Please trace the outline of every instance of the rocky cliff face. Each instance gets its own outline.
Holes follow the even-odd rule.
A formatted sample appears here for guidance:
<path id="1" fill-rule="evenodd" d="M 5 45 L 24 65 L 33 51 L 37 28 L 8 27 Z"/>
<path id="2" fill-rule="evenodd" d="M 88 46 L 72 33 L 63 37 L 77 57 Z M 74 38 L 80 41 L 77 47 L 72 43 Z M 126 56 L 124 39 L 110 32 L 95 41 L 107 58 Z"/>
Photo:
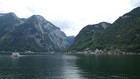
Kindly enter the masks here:
<path id="1" fill-rule="evenodd" d="M 0 23 L 4 23 L 2 24 L 0 24 L 1 31 L 0 35 L 0 50 L 13 51 L 47 51 L 60 51 L 70 46 L 70 44 L 67 40 L 65 33 L 64 33 L 57 27 L 48 21 L 43 17 L 39 15 L 34 15 L 26 19 L 21 19 L 17 17 L 14 13 L 10 13 L 6 14 L 0 14 Z M 6 31 L 3 31 L 4 30 Z"/>
<path id="2" fill-rule="evenodd" d="M 5 34 L 12 30 L 22 22 L 14 13 L 9 13 L 5 14 L 0 14 L 0 37 L 4 36 Z"/>

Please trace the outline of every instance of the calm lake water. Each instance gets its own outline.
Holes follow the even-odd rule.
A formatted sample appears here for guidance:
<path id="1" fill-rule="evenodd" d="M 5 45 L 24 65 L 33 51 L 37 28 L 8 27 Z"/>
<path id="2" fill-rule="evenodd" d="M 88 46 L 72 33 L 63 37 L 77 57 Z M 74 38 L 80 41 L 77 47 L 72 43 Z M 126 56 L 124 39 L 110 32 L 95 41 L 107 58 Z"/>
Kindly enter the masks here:
<path id="1" fill-rule="evenodd" d="M 98 56 L 92 56 L 76 55 L 78 56 L 70 55 L 50 55 L 40 56 L 42 55 L 30 56 L 24 55 L 16 58 L 9 55 L 0 55 L 0 79 L 140 79 L 140 56 Z"/>

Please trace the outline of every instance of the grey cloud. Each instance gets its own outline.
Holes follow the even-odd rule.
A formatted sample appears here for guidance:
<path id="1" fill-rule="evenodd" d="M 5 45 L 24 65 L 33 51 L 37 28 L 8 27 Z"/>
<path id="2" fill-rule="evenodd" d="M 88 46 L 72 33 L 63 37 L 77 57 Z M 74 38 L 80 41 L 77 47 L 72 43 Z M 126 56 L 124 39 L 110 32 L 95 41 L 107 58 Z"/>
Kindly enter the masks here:
<path id="1" fill-rule="evenodd" d="M 136 7 L 140 6 L 140 0 L 130 0 L 130 4 L 134 7 Z"/>
<path id="2" fill-rule="evenodd" d="M 29 7 L 27 7 L 27 10 L 32 13 L 36 13 L 36 12 L 33 8 Z"/>
<path id="3" fill-rule="evenodd" d="M 61 28 L 62 29 L 67 29 L 72 28 L 74 23 L 73 23 L 69 21 L 61 21 L 55 20 L 57 21 L 51 21 L 52 23 L 56 25 L 56 26 Z"/>
<path id="4" fill-rule="evenodd" d="M 76 28 L 75 23 L 72 22 L 67 20 L 66 21 L 58 20 L 54 20 L 56 21 L 51 21 L 52 23 L 58 27 L 65 33 L 66 33 L 67 36 L 76 35 L 78 32 Z"/>

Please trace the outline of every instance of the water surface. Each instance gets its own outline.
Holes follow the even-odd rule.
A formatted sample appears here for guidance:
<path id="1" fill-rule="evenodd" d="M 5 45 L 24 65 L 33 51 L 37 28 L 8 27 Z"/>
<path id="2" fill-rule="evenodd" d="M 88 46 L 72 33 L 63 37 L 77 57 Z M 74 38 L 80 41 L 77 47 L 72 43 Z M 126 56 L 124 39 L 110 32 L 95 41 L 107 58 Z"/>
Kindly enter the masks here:
<path id="1" fill-rule="evenodd" d="M 37 55 L 31 56 L 25 55 L 18 57 L 12 57 L 9 55 L 0 55 L 0 79 L 139 79 L 140 77 L 140 56 L 123 56 L 125 55 L 119 56 L 94 56 L 76 55 L 78 56 L 70 55 L 44 55 L 46 56 Z"/>

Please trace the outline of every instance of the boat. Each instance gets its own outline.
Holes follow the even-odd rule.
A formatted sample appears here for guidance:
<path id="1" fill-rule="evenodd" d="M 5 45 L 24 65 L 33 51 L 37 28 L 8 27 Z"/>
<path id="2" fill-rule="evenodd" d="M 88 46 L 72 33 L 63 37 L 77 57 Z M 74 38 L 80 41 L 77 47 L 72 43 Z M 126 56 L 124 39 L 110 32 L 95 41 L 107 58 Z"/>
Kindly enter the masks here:
<path id="1" fill-rule="evenodd" d="M 21 55 L 17 52 L 13 52 L 12 55 L 12 57 L 19 57 Z"/>

